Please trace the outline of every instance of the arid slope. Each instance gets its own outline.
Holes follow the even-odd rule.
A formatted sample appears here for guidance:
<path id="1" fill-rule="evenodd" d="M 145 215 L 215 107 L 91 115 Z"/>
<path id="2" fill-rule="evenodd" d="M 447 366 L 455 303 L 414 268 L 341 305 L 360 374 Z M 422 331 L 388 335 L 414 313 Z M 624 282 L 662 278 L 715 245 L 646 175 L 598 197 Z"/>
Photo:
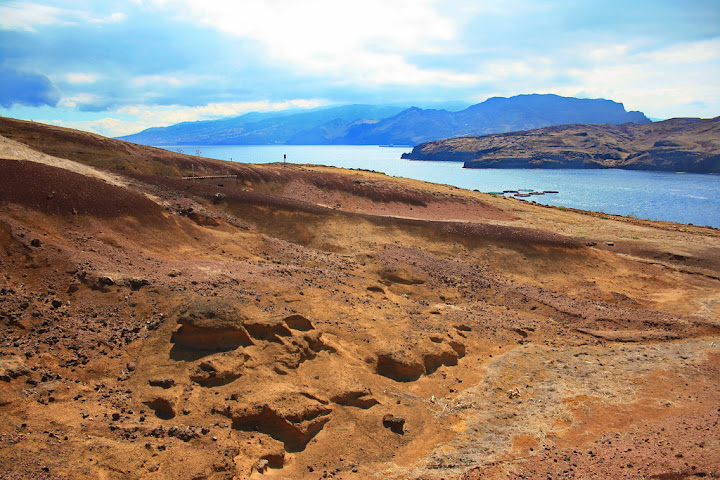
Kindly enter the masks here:
<path id="1" fill-rule="evenodd" d="M 368 172 L 295 165 L 243 165 L 180 155 L 59 128 L 0 118 L 0 476 L 10 479 L 103 478 L 113 479 L 348 478 L 689 478 L 720 475 L 718 424 L 720 404 L 720 232 L 711 229 L 574 212 Z M 237 175 L 237 179 L 182 180 L 192 169 L 205 175 Z"/>
<path id="2" fill-rule="evenodd" d="M 465 168 L 614 168 L 640 170 L 679 171 L 701 173 L 720 173 L 720 117 L 712 119 L 680 118 L 646 124 L 599 125 L 585 124 L 563 125 L 517 132 L 480 136 L 453 138 L 420 144 L 402 157 L 414 160 L 463 161 Z"/>

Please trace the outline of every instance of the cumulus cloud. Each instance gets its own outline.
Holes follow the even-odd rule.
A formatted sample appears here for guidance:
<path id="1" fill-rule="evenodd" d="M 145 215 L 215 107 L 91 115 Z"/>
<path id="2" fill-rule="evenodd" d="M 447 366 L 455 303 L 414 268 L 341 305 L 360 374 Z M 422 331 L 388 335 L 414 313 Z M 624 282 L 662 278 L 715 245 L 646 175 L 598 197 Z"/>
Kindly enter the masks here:
<path id="1" fill-rule="evenodd" d="M 7 108 L 17 104 L 21 105 L 34 106 L 48 105 L 53 106 L 57 105 L 59 98 L 59 93 L 48 77 L 36 73 L 19 71 L 5 67 L 0 66 L 0 106 Z"/>

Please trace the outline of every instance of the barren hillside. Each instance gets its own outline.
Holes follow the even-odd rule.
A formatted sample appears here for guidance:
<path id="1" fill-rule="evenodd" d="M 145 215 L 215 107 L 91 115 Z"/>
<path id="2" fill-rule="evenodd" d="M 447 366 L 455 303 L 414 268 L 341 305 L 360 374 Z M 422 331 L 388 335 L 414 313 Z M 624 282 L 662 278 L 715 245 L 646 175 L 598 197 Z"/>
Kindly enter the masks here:
<path id="1" fill-rule="evenodd" d="M 647 124 L 598 125 L 586 124 L 570 124 L 509 133 L 468 137 L 453 138 L 420 144 L 409 153 L 403 154 L 403 158 L 415 160 L 462 161 L 465 168 L 614 168 L 638 170 L 678 171 L 700 173 L 720 173 L 720 117 L 712 119 L 678 118 Z"/>
<path id="2" fill-rule="evenodd" d="M 316 479 L 687 478 L 720 476 L 720 238 L 719 230 L 570 211 L 374 173 L 301 165 L 246 165 L 185 156 L 70 130 L 0 118 L 0 477 L 10 479 Z M 193 169 L 201 175 L 225 178 L 183 180 Z"/>

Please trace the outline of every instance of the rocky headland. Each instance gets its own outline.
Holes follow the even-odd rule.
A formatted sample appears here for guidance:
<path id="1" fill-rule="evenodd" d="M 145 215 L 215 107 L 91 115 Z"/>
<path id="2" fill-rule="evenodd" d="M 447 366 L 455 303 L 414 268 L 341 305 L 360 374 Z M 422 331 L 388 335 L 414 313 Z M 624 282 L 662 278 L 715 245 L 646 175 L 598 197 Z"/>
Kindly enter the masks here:
<path id="1" fill-rule="evenodd" d="M 539 129 L 500 134 L 454 138 L 424 143 L 416 146 L 411 153 L 404 154 L 403 158 L 415 160 L 452 161 L 464 162 L 464 168 L 611 168 L 641 170 L 676 171 L 699 173 L 720 173 L 720 117 L 712 119 L 680 118 L 646 124 L 601 125 L 587 124 L 576 124 L 556 126 Z"/>
<path id="2" fill-rule="evenodd" d="M 7 479 L 376 479 L 718 478 L 720 469 L 720 233 L 715 229 L 566 210 L 365 171 L 299 165 L 247 165 L 187 156 L 66 129 L 0 117 L 0 477 Z"/>

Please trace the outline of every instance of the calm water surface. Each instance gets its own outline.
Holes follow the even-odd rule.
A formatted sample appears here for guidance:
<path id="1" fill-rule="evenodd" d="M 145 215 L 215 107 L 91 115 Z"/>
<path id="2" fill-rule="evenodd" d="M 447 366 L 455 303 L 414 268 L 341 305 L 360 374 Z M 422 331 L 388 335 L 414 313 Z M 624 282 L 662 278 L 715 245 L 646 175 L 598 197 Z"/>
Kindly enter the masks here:
<path id="1" fill-rule="evenodd" d="M 285 154 L 288 162 L 300 164 L 316 164 L 348 168 L 373 170 L 391 175 L 422 180 L 486 192 L 518 189 L 557 190 L 559 194 L 534 195 L 528 199 L 542 204 L 562 206 L 656 220 L 663 220 L 720 227 L 720 175 L 614 170 L 581 170 L 567 169 L 559 170 L 523 169 L 462 169 L 462 163 L 450 162 L 430 162 L 402 160 L 400 156 L 412 148 L 393 148 L 373 146 L 301 146 L 271 145 L 267 146 L 199 146 L 161 147 L 173 151 L 181 148 L 184 153 L 225 160 L 250 163 L 263 163 L 282 162 Z"/>

